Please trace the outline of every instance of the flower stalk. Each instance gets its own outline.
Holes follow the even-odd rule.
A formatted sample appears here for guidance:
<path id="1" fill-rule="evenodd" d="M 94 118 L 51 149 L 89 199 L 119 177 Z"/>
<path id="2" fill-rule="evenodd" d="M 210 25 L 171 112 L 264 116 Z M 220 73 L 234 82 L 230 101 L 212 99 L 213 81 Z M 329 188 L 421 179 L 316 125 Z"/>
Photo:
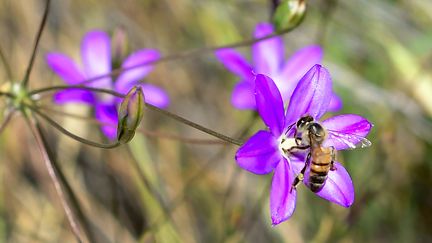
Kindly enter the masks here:
<path id="1" fill-rule="evenodd" d="M 165 110 L 158 107 L 145 102 L 145 107 L 151 110 L 158 112 L 162 114 L 178 121 L 210 135 L 227 142 L 239 146 L 240 146 L 244 143 L 242 141 L 229 137 L 200 125 L 180 116 Z M 29 92 L 29 95 L 33 96 L 41 93 L 54 91 L 58 90 L 73 89 L 79 89 L 108 94 L 121 98 L 125 98 L 127 96 L 112 90 L 84 86 L 82 85 L 70 85 L 72 86 L 64 85 L 61 86 L 56 86 L 48 87 L 36 90 Z M 59 124 L 61 130 L 65 131 Z M 70 134 L 75 137 L 77 137 L 76 135 Z M 69 135 L 70 133 L 66 131 Z"/>
<path id="2" fill-rule="evenodd" d="M 32 54 L 26 69 L 25 75 L 22 81 L 23 86 L 26 87 L 28 84 L 30 76 L 32 70 L 38 47 L 39 47 L 39 42 L 46 24 L 47 18 L 49 13 L 51 0 L 46 0 L 45 8 L 42 20 L 37 33 Z"/>
<path id="3" fill-rule="evenodd" d="M 85 139 L 74 134 L 70 132 L 64 128 L 48 116 L 41 112 L 35 107 L 33 106 L 28 105 L 25 107 L 27 107 L 31 110 L 37 115 L 41 117 L 60 132 L 69 137 L 77 141 L 90 146 L 106 149 L 112 149 L 117 147 L 121 145 L 121 143 L 117 142 L 116 142 L 109 144 L 104 144 Z"/>
<path id="4" fill-rule="evenodd" d="M 78 242 L 85 242 L 82 234 L 81 233 L 79 223 L 75 217 L 74 213 L 66 198 L 61 184 L 67 184 L 67 181 L 63 179 L 61 180 L 58 174 L 59 170 L 53 165 L 54 158 L 49 151 L 49 147 L 46 142 L 46 140 L 43 136 L 41 130 L 37 121 L 33 118 L 26 117 L 26 120 L 35 138 L 43 157 L 45 165 L 47 169 L 49 175 L 54 185 L 55 189 L 65 213 L 73 233 L 77 239 Z M 78 207 L 79 209 L 79 205 L 73 205 Z"/>

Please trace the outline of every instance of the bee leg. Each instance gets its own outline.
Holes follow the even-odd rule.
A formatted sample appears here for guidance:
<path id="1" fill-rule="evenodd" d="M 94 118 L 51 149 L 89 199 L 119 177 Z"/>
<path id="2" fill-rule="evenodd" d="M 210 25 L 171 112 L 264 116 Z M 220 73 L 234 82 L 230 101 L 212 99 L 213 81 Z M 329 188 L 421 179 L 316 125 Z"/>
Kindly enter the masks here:
<path id="1" fill-rule="evenodd" d="M 286 150 L 286 152 L 292 153 L 292 151 L 297 149 L 298 150 L 305 150 L 311 147 L 308 145 L 297 145 L 299 146 L 294 146 Z"/>
<path id="2" fill-rule="evenodd" d="M 334 167 L 334 162 L 336 158 L 336 151 L 334 147 L 332 145 L 331 147 L 331 156 L 332 158 L 330 170 L 333 171 L 337 170 L 336 169 L 335 165 Z"/>
<path id="3" fill-rule="evenodd" d="M 305 171 L 309 163 L 309 162 L 311 155 L 310 153 L 309 153 L 305 162 L 305 166 L 303 167 L 301 171 L 296 177 L 294 180 L 294 181 L 290 190 L 291 193 L 293 189 L 297 189 L 296 188 L 300 182 L 301 182 L 305 179 L 304 178 Z"/>

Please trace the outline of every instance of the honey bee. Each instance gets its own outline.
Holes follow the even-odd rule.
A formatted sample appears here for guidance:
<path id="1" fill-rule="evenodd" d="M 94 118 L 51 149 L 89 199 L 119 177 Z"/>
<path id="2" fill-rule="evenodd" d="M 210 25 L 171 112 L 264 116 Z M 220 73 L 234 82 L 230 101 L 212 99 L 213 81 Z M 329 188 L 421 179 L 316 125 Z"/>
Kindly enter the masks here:
<path id="1" fill-rule="evenodd" d="M 362 147 L 367 147 L 371 145 L 370 141 L 362 137 L 352 134 L 348 135 L 325 129 L 322 125 L 315 121 L 313 117 L 306 115 L 299 119 L 296 124 L 296 130 L 294 137 L 297 145 L 289 149 L 289 152 L 298 149 L 303 150 L 310 149 L 306 159 L 305 164 L 299 175 L 298 174 L 294 181 L 291 190 L 296 188 L 300 182 L 304 180 L 304 175 L 307 168 L 309 167 L 309 175 L 308 186 L 312 192 L 317 192 L 321 190 L 325 184 L 329 171 L 336 170 L 334 163 L 336 155 L 336 151 L 333 146 L 327 147 L 323 146 L 323 144 L 329 136 L 341 143 L 343 143 L 350 148 L 355 148 L 359 145 Z M 356 145 L 351 141 L 357 141 Z M 302 136 L 297 137 L 298 133 Z"/>

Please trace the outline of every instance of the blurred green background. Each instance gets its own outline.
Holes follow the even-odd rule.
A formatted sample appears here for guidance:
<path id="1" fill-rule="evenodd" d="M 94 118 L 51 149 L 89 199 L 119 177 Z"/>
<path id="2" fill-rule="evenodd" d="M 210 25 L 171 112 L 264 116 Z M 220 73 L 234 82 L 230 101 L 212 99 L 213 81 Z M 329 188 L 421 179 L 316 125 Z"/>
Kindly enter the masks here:
<path id="1" fill-rule="evenodd" d="M 373 144 L 370 148 L 339 152 L 338 158 L 352 175 L 357 199 L 350 209 L 343 208 L 317 197 L 304 187 L 300 187 L 296 210 L 292 218 L 276 227 L 271 226 L 268 202 L 270 175 L 258 176 L 239 170 L 234 159 L 236 146 L 220 144 L 196 144 L 186 141 L 150 136 L 140 132 L 130 144 L 113 150 L 102 150 L 80 144 L 64 136 L 45 124 L 50 143 L 91 224 L 92 236 L 99 242 L 432 242 L 432 236 L 432 27 L 432 0 L 400 0 L 358 1 L 310 0 L 306 19 L 299 27 L 284 36 L 287 57 L 298 48 L 311 44 L 321 44 L 325 51 L 324 65 L 329 69 L 334 81 L 334 88 L 344 101 L 343 113 L 356 113 L 368 118 L 375 125 L 369 137 Z M 140 0 L 104 1 L 54 0 L 42 39 L 30 83 L 33 88 L 63 83 L 50 72 L 43 57 L 49 51 L 64 52 L 79 60 L 79 45 L 84 34 L 89 30 L 100 29 L 111 32 L 122 27 L 128 35 L 129 49 L 156 48 L 166 55 L 208 46 L 223 45 L 250 38 L 256 23 L 270 20 L 272 1 L 258 0 Z M 71 242 L 75 241 L 34 140 L 23 119 L 16 116 L 0 137 L 0 237 L 2 242 Z M 250 126 L 247 137 L 265 126 L 260 121 L 250 124 L 254 116 L 252 112 L 235 110 L 230 103 L 230 93 L 237 79 L 218 62 L 212 53 L 207 52 L 190 58 L 160 63 L 145 81 L 164 87 L 170 95 L 172 103 L 169 110 L 227 135 L 238 137 L 241 131 Z M 16 81 L 23 76 L 43 10 L 44 0 L 0 0 L 0 42 Z M 209 140 L 207 135 L 149 110 L 143 119 L 142 130 Z M 103 137 L 93 122 L 47 110 L 50 115 L 71 131 L 85 137 L 101 141 Z M 89 107 L 77 105 L 57 107 L 48 98 L 43 99 L 47 107 L 91 118 Z M 0 66 L 0 84 L 7 81 L 4 68 Z M 250 46 L 237 49 L 250 58 Z"/>

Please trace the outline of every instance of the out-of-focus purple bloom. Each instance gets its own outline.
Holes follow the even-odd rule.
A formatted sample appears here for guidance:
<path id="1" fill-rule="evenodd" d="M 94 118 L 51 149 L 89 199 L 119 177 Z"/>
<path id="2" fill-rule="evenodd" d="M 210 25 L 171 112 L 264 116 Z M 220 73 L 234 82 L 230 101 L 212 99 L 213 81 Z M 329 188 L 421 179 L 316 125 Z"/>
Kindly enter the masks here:
<path id="1" fill-rule="evenodd" d="M 295 176 L 299 174 L 304 165 L 304 160 L 283 151 L 283 150 L 295 145 L 293 136 L 294 124 L 300 118 L 305 115 L 311 115 L 317 122 L 327 110 L 331 101 L 332 89 L 332 80 L 327 70 L 320 65 L 314 65 L 301 79 L 296 86 L 285 113 L 282 98 L 278 88 L 271 78 L 261 74 L 257 75 L 255 81 L 255 99 L 258 112 L 270 131 L 260 130 L 241 146 L 236 154 L 236 161 L 241 168 L 256 174 L 266 174 L 274 171 L 270 196 L 270 205 L 272 224 L 276 225 L 288 219 L 294 211 L 296 203 L 296 190 L 291 190 Z M 352 114 L 346 114 L 333 117 L 323 121 L 322 125 L 327 129 L 330 135 L 323 146 L 333 146 L 338 150 L 349 148 L 358 143 L 368 134 L 372 125 L 363 117 Z M 354 202 L 354 190 L 351 178 L 341 163 L 335 162 L 336 170 L 330 171 L 324 187 L 316 195 L 345 207 L 349 207 Z M 305 181 L 307 186 L 307 173 Z"/>
<path id="2" fill-rule="evenodd" d="M 254 78 L 254 74 L 263 74 L 273 79 L 281 94 L 284 102 L 288 102 L 298 82 L 303 76 L 313 65 L 321 63 L 323 52 L 319 46 L 314 45 L 302 48 L 293 54 L 288 60 L 284 61 L 284 46 L 282 37 L 274 37 L 254 44 L 252 48 L 252 65 L 238 52 L 233 49 L 222 49 L 216 52 L 216 56 L 224 65 L 229 70 L 241 78 L 234 88 L 232 95 L 232 102 L 233 106 L 239 109 L 256 109 L 254 93 L 255 87 Z M 272 25 L 267 23 L 261 23 L 256 26 L 254 36 L 256 38 L 260 38 L 272 34 L 274 30 Z M 338 111 L 342 106 L 342 102 L 338 96 L 332 93 L 331 103 L 328 107 L 329 111 Z"/>
<path id="3" fill-rule="evenodd" d="M 111 43 L 110 38 L 105 32 L 96 30 L 87 33 L 82 41 L 81 48 L 81 53 L 82 65 L 74 61 L 69 57 L 61 53 L 51 53 L 47 54 L 46 59 L 50 68 L 68 84 L 72 85 L 76 85 L 88 79 L 108 74 L 112 71 Z M 126 94 L 130 89 L 136 85 L 141 86 L 146 98 L 146 102 L 162 108 L 166 107 L 169 103 L 169 99 L 167 93 L 162 89 L 156 86 L 149 84 L 141 84 L 140 82 L 154 67 L 150 65 L 147 65 L 122 72 L 114 81 L 111 77 L 106 77 L 98 79 L 88 84 L 88 86 L 106 89 L 113 89 L 120 93 Z M 96 94 L 90 91 L 73 89 L 57 92 L 54 96 L 54 101 L 59 104 L 62 104 L 71 102 L 88 104 L 94 106 L 96 118 L 103 123 L 112 124 L 117 124 L 117 106 L 120 100 L 106 95 Z M 142 49 L 131 54 L 123 61 L 122 68 L 132 67 L 146 62 L 156 60 L 160 58 L 159 51 L 152 49 Z M 102 130 L 107 137 L 111 139 L 116 138 L 116 126 L 103 125 Z"/>

